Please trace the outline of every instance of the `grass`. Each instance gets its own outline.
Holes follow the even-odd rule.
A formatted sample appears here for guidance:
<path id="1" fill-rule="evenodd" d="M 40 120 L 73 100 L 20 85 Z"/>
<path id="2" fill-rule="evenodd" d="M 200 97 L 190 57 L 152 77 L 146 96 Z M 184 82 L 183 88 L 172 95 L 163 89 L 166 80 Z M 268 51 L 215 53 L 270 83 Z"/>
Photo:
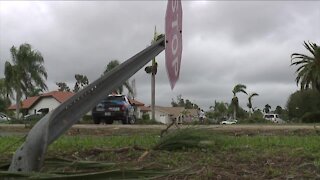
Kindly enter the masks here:
<path id="1" fill-rule="evenodd" d="M 129 135 L 93 136 L 64 136 L 49 146 L 46 163 L 42 172 L 47 172 L 51 174 L 61 174 L 88 173 L 81 175 L 85 176 L 89 173 L 98 173 L 115 177 L 123 172 L 128 172 L 128 177 L 147 177 L 146 173 L 152 177 L 163 176 L 175 178 L 211 178 L 234 179 L 238 177 L 245 177 L 250 179 L 289 178 L 304 178 L 317 177 L 319 173 L 320 163 L 320 136 L 314 135 L 299 136 L 294 134 L 292 135 L 280 135 L 268 136 L 258 135 L 250 136 L 244 135 L 240 136 L 228 135 L 201 129 L 186 129 L 169 133 L 168 135 L 161 139 L 156 133 L 144 133 Z M 21 136 L 7 136 L 5 137 L 0 137 L 0 151 L 1 155 L 0 162 L 8 162 L 16 148 L 21 144 Z M 145 151 L 144 149 L 148 150 L 149 154 L 140 162 L 138 160 Z M 7 170 L 2 165 L 2 170 Z M 6 173 L 0 173 L 0 177 Z M 140 147 L 136 150 L 134 147 Z"/>

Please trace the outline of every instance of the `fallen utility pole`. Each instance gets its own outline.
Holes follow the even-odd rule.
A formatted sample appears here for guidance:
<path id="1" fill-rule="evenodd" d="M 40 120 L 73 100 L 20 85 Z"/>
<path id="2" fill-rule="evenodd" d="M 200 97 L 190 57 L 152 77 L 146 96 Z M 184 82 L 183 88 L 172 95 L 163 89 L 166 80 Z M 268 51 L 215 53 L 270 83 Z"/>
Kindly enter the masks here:
<path id="1" fill-rule="evenodd" d="M 151 60 L 165 49 L 165 36 L 159 36 L 158 40 L 148 47 L 126 61 L 103 76 L 87 86 L 45 116 L 31 129 L 25 141 L 17 150 L 12 159 L 9 171 L 14 172 L 24 172 L 39 171 L 43 164 L 48 146 L 61 136 L 64 133 L 74 124 L 80 120 L 80 118 L 93 108 L 98 102 L 127 80 Z"/>

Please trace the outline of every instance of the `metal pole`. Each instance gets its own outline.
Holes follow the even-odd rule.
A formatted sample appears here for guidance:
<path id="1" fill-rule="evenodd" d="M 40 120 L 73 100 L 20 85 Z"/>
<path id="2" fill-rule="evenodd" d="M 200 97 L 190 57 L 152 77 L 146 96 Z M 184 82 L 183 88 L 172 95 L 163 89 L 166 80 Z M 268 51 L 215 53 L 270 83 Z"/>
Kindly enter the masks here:
<path id="1" fill-rule="evenodd" d="M 155 75 L 154 68 L 158 68 L 154 66 L 156 66 L 156 61 L 154 57 L 152 61 L 152 65 L 151 82 L 151 100 L 152 116 L 152 120 L 155 120 Z M 153 41 L 151 42 L 155 42 L 157 37 L 156 26 L 155 27 Z"/>
<path id="2" fill-rule="evenodd" d="M 25 172 L 38 171 L 41 169 L 48 146 L 56 140 L 84 115 L 94 107 L 98 102 L 109 94 L 114 89 L 122 84 L 143 67 L 152 59 L 165 49 L 165 37 L 162 37 L 151 45 L 129 59 L 87 86 L 45 116 L 37 123 L 33 127 L 29 132 L 24 143 L 17 149 L 13 157 L 9 170 L 11 172 Z"/>

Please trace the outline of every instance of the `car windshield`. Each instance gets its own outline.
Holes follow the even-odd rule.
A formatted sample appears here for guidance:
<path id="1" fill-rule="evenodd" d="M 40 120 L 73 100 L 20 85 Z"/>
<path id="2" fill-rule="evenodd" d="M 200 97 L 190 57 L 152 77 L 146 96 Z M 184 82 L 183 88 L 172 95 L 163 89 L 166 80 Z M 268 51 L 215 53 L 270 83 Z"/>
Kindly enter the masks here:
<path id="1" fill-rule="evenodd" d="M 274 118 L 274 115 L 265 115 L 265 118 Z"/>
<path id="2" fill-rule="evenodd" d="M 108 96 L 106 100 L 109 101 L 115 100 L 116 101 L 124 101 L 125 100 L 123 96 L 109 96 L 109 98 Z"/>

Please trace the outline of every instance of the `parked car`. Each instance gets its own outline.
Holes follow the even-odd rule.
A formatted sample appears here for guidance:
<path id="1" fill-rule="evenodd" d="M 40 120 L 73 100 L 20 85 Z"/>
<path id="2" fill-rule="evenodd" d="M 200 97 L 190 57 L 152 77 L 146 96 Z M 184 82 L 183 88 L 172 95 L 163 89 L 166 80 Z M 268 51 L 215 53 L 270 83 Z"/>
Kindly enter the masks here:
<path id="1" fill-rule="evenodd" d="M 29 114 L 24 116 L 23 119 L 28 120 L 39 119 L 44 115 L 42 113 L 38 113 L 38 112 L 34 114 Z"/>
<path id="2" fill-rule="evenodd" d="M 275 123 L 285 123 L 285 121 L 278 117 L 280 116 L 277 114 L 265 114 L 263 118 L 267 120 L 271 121 Z"/>
<path id="3" fill-rule="evenodd" d="M 134 114 L 134 108 L 130 103 L 126 95 L 109 95 L 108 97 L 104 99 L 93 108 L 92 113 L 93 120 L 95 124 L 101 124 L 99 123 L 104 122 L 107 124 L 112 124 L 114 120 L 118 120 L 122 121 L 123 124 L 133 124 L 136 122 L 136 118 Z"/>
<path id="4" fill-rule="evenodd" d="M 0 122 L 6 122 L 11 120 L 11 118 L 7 115 L 3 113 L 0 112 Z"/>
<path id="5" fill-rule="evenodd" d="M 237 120 L 231 119 L 223 121 L 221 121 L 220 124 L 227 125 L 236 124 L 237 122 Z"/>

